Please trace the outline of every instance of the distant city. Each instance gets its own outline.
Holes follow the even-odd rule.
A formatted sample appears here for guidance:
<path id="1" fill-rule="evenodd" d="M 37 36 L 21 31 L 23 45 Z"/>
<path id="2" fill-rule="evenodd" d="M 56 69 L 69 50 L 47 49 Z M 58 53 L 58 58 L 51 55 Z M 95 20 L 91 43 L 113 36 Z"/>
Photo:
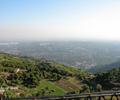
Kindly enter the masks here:
<path id="1" fill-rule="evenodd" d="M 55 41 L 54 42 L 50 41 L 51 42 L 0 42 L 0 52 L 4 52 L 6 53 L 18 55 L 23 56 L 38 58 L 45 58 L 49 60 L 52 60 L 57 62 L 62 63 L 66 65 L 75 67 L 80 68 L 87 70 L 91 70 L 93 68 L 97 68 L 97 66 L 101 66 L 109 64 L 116 62 L 120 60 L 120 43 L 118 42 L 89 42 L 81 41 L 83 42 L 77 41 L 70 41 L 72 42 L 65 41 L 61 42 Z"/>

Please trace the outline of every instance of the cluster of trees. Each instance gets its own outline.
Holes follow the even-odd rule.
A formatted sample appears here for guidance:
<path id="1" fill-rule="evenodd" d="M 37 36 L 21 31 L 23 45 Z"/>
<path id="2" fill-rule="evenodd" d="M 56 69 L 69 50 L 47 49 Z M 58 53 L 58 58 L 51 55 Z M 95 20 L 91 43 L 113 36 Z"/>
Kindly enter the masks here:
<path id="1" fill-rule="evenodd" d="M 82 88 L 82 92 L 85 91 L 93 92 L 94 91 L 110 90 L 113 89 L 120 89 L 120 68 L 114 68 L 114 69 L 104 72 L 94 74 L 94 75 L 92 74 L 91 76 L 88 72 L 88 75 L 87 72 L 83 74 L 80 74 L 77 76 L 79 80 L 81 80 L 83 84 L 84 84 Z"/>
<path id="2" fill-rule="evenodd" d="M 61 68 L 63 67 L 55 67 L 58 66 L 62 66 L 64 65 L 57 64 L 57 63 L 45 60 L 36 60 L 32 58 L 26 58 L 28 59 L 24 58 L 16 57 L 7 55 L 3 55 L 5 56 L 1 57 L 0 66 L 1 66 L 0 68 L 0 72 L 9 73 L 9 76 L 6 77 L 6 79 L 0 78 L 1 82 L 0 83 L 1 84 L 15 85 L 20 84 L 18 85 L 23 85 L 27 87 L 36 87 L 39 83 L 40 80 L 45 79 L 49 80 L 56 81 L 60 79 L 71 75 L 71 74 L 63 69 Z M 19 69 L 19 70 L 17 73 L 16 70 Z M 6 80 L 8 81 L 5 81 Z"/>
<path id="3" fill-rule="evenodd" d="M 97 73 L 95 78 L 95 82 L 101 84 L 105 90 L 108 89 L 116 88 L 120 88 L 120 84 L 119 86 L 120 82 L 120 68 L 115 68 L 111 70 L 103 73 Z"/>

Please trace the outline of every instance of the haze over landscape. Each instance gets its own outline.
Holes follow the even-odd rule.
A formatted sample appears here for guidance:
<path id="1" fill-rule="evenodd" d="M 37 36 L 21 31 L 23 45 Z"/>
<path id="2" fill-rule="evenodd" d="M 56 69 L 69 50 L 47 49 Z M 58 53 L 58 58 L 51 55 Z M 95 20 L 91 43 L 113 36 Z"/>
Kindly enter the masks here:
<path id="1" fill-rule="evenodd" d="M 31 100 L 56 100 L 56 98 L 60 100 L 78 100 L 89 100 L 120 100 L 120 0 L 0 0 L 0 100 L 20 100 L 24 99 Z"/>
<path id="2" fill-rule="evenodd" d="M 114 40 L 119 41 L 120 39 L 120 27 L 119 29 L 120 23 L 120 1 L 118 0 L 18 0 L 1 0 L 0 3 L 0 36 L 0 40 L 6 41 L 34 40 L 38 41 L 43 40 L 47 40 L 45 41 L 52 40 Z"/>

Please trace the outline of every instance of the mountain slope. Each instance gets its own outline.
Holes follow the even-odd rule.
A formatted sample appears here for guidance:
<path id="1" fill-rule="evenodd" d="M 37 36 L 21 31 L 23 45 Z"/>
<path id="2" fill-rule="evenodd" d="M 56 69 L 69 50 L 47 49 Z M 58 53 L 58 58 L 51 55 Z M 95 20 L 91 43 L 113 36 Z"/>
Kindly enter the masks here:
<path id="1" fill-rule="evenodd" d="M 19 97 L 32 96 L 48 96 L 53 95 L 51 96 L 64 95 L 74 93 L 89 92 L 98 91 L 97 88 L 97 86 L 102 87 L 103 90 L 110 90 L 114 88 L 119 88 L 120 80 L 120 68 L 105 72 L 94 74 L 89 73 L 89 72 L 78 69 L 68 66 L 44 59 L 37 59 L 26 57 L 15 56 L 13 55 L 0 53 L 0 85 L 5 91 L 5 93 L 4 93 L 6 97 L 16 97 L 21 96 Z"/>
<path id="2" fill-rule="evenodd" d="M 0 56 L 0 86 L 4 88 L 5 89 L 9 87 L 15 87 L 19 88 L 17 90 L 20 96 L 31 96 L 50 95 L 62 95 L 69 92 L 76 91 L 80 91 L 81 84 L 75 84 L 74 82 L 70 82 L 69 79 L 74 78 L 75 80 L 80 82 L 81 80 L 78 79 L 78 76 L 80 76 L 84 78 L 86 77 L 87 78 L 89 77 L 90 73 L 82 71 L 82 70 L 71 67 L 66 66 L 55 62 L 44 59 L 37 59 L 25 57 L 16 56 L 8 54 L 5 54 L 1 53 Z M 67 84 L 67 86 L 72 86 L 67 91 L 66 87 L 62 87 L 62 86 L 58 84 L 63 84 L 63 85 Z M 13 91 L 14 96 L 15 96 L 15 92 Z M 25 93 L 23 92 L 24 90 L 25 92 Z M 78 88 L 73 88 L 76 87 Z M 33 90 L 35 91 L 32 91 Z M 17 97 L 17 94 L 16 95 Z"/>

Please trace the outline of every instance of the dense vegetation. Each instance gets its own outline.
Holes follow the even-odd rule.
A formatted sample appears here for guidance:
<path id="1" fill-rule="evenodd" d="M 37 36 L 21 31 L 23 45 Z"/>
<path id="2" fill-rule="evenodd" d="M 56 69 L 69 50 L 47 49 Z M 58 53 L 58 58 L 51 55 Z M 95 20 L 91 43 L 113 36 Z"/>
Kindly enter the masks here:
<path id="1" fill-rule="evenodd" d="M 120 68 L 115 68 L 117 69 L 113 69 L 109 71 L 102 73 L 100 73 L 96 74 L 95 81 L 96 82 L 102 85 L 104 89 L 105 89 L 109 90 L 115 88 L 113 89 L 117 88 L 115 89 L 120 89 Z"/>
<path id="2" fill-rule="evenodd" d="M 82 70 L 71 67 L 66 66 L 55 62 L 44 59 L 37 59 L 25 57 L 21 57 L 8 54 L 5 54 L 1 53 L 0 56 L 0 83 L 1 89 L 4 89 L 5 91 L 4 95 L 8 97 L 21 96 L 38 96 L 57 95 L 63 95 L 73 93 L 90 92 L 94 91 L 98 91 L 115 88 L 119 88 L 120 80 L 120 68 L 111 70 L 111 71 L 103 73 L 93 74 L 90 73 Z M 11 89 L 11 88 L 15 88 L 16 89 Z"/>
<path id="3" fill-rule="evenodd" d="M 51 95 L 62 95 L 69 92 L 77 91 L 79 91 L 80 87 L 80 85 L 74 84 L 72 82 L 68 81 L 73 78 L 74 80 L 78 79 L 76 78 L 81 75 L 81 78 L 84 79 L 85 77 L 89 77 L 89 73 L 84 73 L 83 71 L 70 67 L 68 67 L 64 65 L 56 63 L 57 62 L 50 61 L 43 59 L 36 59 L 24 57 L 20 57 L 2 53 L 1 55 L 0 53 L 0 85 L 2 88 L 13 87 L 19 87 L 18 92 L 25 96 L 30 95 L 30 96 Z M 64 84 L 69 85 L 69 83 L 71 87 L 70 91 L 69 89 L 64 89 L 64 87 L 62 87 Z M 75 91 L 74 87 L 76 87 L 76 89 Z M 25 91 L 25 94 L 22 92 Z M 34 93 L 33 91 L 34 89 Z M 14 92 L 13 94 L 15 94 Z"/>

